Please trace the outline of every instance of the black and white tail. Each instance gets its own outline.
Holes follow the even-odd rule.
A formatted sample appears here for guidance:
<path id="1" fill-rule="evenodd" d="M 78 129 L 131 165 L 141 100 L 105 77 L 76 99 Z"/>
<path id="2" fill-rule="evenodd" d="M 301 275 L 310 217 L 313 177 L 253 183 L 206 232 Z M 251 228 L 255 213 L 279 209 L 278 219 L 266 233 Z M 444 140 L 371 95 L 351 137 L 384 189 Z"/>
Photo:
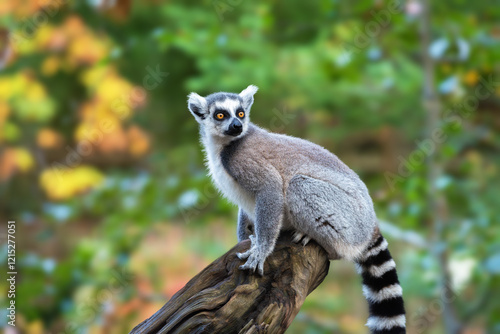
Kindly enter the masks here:
<path id="1" fill-rule="evenodd" d="M 397 267 L 387 247 L 388 243 L 381 234 L 367 249 L 365 253 L 361 258 L 357 260 L 358 268 L 362 276 L 363 292 L 369 304 L 369 318 L 367 324 L 372 334 L 401 334 L 406 333 L 405 321 L 406 323 L 404 304 L 402 296 L 402 289 L 400 285 L 395 267 Z"/>

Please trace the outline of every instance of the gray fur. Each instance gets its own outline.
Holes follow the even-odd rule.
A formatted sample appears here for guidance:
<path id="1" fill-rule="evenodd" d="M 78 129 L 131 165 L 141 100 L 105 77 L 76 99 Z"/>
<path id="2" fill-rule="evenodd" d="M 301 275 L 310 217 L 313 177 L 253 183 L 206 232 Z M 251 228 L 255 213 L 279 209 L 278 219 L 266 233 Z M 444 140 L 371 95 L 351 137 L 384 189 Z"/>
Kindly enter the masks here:
<path id="1" fill-rule="evenodd" d="M 237 232 L 238 240 L 240 241 L 248 239 L 254 232 L 254 228 L 253 223 L 244 210 L 240 208 L 239 210 L 238 217 L 238 223 Z"/>
<path id="2" fill-rule="evenodd" d="M 387 241 L 380 235 L 372 201 L 365 185 L 358 176 L 334 155 L 320 146 L 301 139 L 269 132 L 249 122 L 249 115 L 257 87 L 251 85 L 239 94 L 221 92 L 210 95 L 204 98 L 195 93 L 190 93 L 188 107 L 200 125 L 200 135 L 206 156 L 206 162 L 214 183 L 223 195 L 239 206 L 238 223 L 238 240 L 251 239 L 250 250 L 237 255 L 246 261 L 240 268 L 263 273 L 265 260 L 272 252 L 281 230 L 294 230 L 293 241 L 305 244 L 312 239 L 319 243 L 327 252 L 331 259 L 342 258 L 355 261 L 363 278 L 363 290 L 370 306 L 370 315 L 367 325 L 373 333 L 405 333 L 405 314 L 402 297 L 402 290 L 395 272 L 395 263 L 387 249 Z M 224 113 L 223 120 L 213 116 L 218 113 Z M 235 128 L 234 123 L 243 126 Z M 244 110 L 245 116 L 238 115 Z M 381 282 L 386 284 L 380 289 Z"/>
<path id="3" fill-rule="evenodd" d="M 211 177 L 222 194 L 240 207 L 238 222 L 238 240 L 250 238 L 252 242 L 250 250 L 238 256 L 248 261 L 240 268 L 263 273 L 263 267 L 266 257 L 271 254 L 281 230 L 296 230 L 296 238 L 306 243 L 310 238 L 316 241 L 334 258 L 339 257 L 354 260 L 360 257 L 372 239 L 377 227 L 377 220 L 367 188 L 357 175 L 334 155 L 322 147 L 302 139 L 269 132 L 249 122 L 249 115 L 257 87 L 250 86 L 240 94 L 216 93 L 204 98 L 194 93 L 189 96 L 188 106 L 200 125 L 200 132 Z M 247 115 L 242 119 L 243 131 L 239 136 L 228 136 L 223 133 L 236 115 L 236 110 L 242 107 Z M 216 109 L 225 109 L 232 117 L 222 122 L 216 121 L 212 116 Z"/>

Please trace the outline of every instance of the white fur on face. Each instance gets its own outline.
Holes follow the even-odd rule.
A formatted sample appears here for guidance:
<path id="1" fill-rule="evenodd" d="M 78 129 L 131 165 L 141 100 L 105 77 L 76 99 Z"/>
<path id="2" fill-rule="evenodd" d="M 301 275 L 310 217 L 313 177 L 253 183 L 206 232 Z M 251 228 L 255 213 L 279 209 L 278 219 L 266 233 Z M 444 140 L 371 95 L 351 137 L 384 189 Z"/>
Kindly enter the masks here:
<path id="1" fill-rule="evenodd" d="M 229 99 L 229 98 L 222 101 L 224 102 L 216 101 L 211 107 L 212 114 L 214 110 L 221 109 L 228 111 L 232 117 L 235 117 L 237 108 L 241 107 L 241 104 L 239 100 L 233 99 Z"/>
<path id="2" fill-rule="evenodd" d="M 241 102 L 237 99 L 226 98 L 224 101 L 215 101 L 210 107 L 210 116 L 204 120 L 204 127 L 208 134 L 219 137 L 225 137 L 233 139 L 239 138 L 245 134 L 248 128 L 249 115 L 245 112 L 245 117 L 241 119 L 237 117 L 243 126 L 243 130 L 241 134 L 237 137 L 230 137 L 225 134 L 232 120 L 232 118 L 236 117 L 236 112 L 239 108 L 243 108 Z M 219 109 L 227 111 L 230 116 L 223 121 L 219 121 L 215 120 L 213 116 L 215 111 Z"/>
<path id="3" fill-rule="evenodd" d="M 253 97 L 256 92 L 257 92 L 258 88 L 258 87 L 253 85 L 249 85 L 246 89 L 242 91 L 239 95 L 243 100 L 243 106 L 245 109 L 249 109 L 253 103 L 254 99 Z"/>

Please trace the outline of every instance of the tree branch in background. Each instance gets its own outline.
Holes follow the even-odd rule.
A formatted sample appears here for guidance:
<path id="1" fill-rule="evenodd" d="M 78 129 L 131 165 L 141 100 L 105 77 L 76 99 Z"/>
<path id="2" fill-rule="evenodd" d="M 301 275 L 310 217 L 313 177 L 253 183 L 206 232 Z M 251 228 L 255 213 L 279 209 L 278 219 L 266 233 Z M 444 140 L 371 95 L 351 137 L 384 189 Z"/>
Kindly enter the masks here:
<path id="1" fill-rule="evenodd" d="M 236 253 L 246 251 L 250 245 L 249 239 L 242 242 L 212 263 L 192 279 L 159 310 L 152 316 L 134 328 L 130 334 L 162 333 L 284 333 L 298 312 L 308 294 L 322 282 L 329 270 L 329 262 L 326 252 L 314 242 L 304 246 L 292 242 L 289 233 L 280 237 L 274 251 L 266 260 L 263 277 L 237 268 L 245 262 L 236 257 Z"/>

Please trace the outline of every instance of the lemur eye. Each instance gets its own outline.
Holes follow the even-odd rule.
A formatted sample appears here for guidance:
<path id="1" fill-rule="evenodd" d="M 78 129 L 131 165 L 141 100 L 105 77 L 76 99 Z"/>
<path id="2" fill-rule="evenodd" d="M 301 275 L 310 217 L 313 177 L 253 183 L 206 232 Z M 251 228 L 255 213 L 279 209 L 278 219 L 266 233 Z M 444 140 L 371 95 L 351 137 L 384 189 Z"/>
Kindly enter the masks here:
<path id="1" fill-rule="evenodd" d="M 242 111 L 239 111 L 238 113 L 238 117 L 243 118 L 245 115 L 246 114 Z"/>
<path id="2" fill-rule="evenodd" d="M 222 119 L 224 118 L 224 114 L 220 112 L 216 114 L 216 118 L 221 120 Z"/>

